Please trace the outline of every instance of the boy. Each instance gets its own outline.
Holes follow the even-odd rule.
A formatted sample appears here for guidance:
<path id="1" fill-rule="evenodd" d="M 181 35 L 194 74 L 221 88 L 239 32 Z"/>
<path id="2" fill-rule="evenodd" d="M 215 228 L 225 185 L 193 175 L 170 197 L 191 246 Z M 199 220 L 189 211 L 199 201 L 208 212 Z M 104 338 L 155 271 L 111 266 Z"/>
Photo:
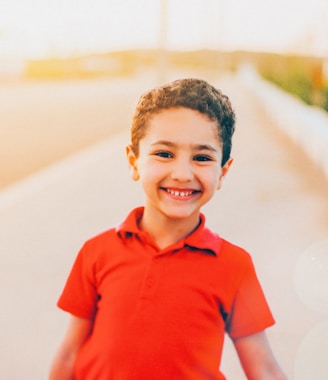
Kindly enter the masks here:
<path id="1" fill-rule="evenodd" d="M 205 226 L 205 217 L 200 211 L 219 188 L 232 163 L 230 155 L 235 116 L 228 98 L 206 82 L 198 79 L 183 79 L 150 91 L 140 98 L 133 120 L 130 145 L 125 149 L 133 180 L 140 180 L 146 196 L 145 206 L 133 210 L 122 224 L 101 234 L 85 243 L 78 255 L 57 305 L 71 314 L 69 327 L 51 368 L 50 380 L 191 380 L 226 379 L 219 369 L 225 331 L 229 334 L 234 343 L 247 379 L 285 379 L 271 352 L 264 332 L 274 321 L 260 286 L 249 254 L 221 238 Z"/>

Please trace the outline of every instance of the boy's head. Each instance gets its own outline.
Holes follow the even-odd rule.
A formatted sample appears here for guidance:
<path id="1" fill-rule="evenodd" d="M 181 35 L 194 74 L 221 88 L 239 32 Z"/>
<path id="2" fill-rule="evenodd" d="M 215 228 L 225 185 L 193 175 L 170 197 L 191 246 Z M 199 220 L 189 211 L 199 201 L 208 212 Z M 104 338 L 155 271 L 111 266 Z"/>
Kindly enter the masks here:
<path id="1" fill-rule="evenodd" d="M 149 122 L 152 117 L 165 109 L 183 107 L 195 110 L 208 117 L 209 119 L 217 122 L 217 128 L 218 136 L 222 144 L 222 166 L 229 160 L 231 151 L 232 140 L 232 136 L 234 132 L 235 119 L 235 115 L 228 97 L 205 81 L 198 79 L 182 79 L 154 89 L 146 93 L 141 96 L 137 105 L 133 120 L 131 131 L 131 148 L 137 157 L 139 153 L 139 141 L 146 135 Z"/>

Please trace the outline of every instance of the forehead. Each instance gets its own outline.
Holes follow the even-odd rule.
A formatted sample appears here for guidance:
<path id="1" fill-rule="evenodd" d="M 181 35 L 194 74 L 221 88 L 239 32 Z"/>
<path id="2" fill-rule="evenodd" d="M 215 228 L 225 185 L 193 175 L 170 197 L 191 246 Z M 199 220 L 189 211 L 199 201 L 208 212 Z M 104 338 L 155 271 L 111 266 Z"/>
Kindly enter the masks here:
<path id="1" fill-rule="evenodd" d="M 191 139 L 194 144 L 198 139 L 198 143 L 207 143 L 220 144 L 219 131 L 219 127 L 216 120 L 211 120 L 207 115 L 203 114 L 198 111 L 187 108 L 180 107 L 178 108 L 173 108 L 165 109 L 154 115 L 150 119 L 147 124 L 147 131 L 145 137 L 149 139 L 160 139 L 167 138 L 168 140 L 181 141 L 186 142 Z"/>

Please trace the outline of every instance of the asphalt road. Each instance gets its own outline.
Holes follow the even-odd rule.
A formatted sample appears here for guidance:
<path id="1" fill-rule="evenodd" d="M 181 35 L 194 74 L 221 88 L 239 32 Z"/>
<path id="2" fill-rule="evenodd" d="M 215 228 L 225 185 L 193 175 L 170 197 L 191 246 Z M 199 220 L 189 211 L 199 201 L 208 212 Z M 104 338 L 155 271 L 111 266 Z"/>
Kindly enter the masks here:
<path id="1" fill-rule="evenodd" d="M 139 93 L 156 82 L 144 74 L 139 80 L 116 80 L 115 86 L 108 82 L 71 83 L 68 88 L 48 85 L 41 90 L 33 89 L 39 100 L 29 100 L 29 90 L 20 100 L 23 111 L 6 114 L 12 125 L 20 126 L 23 119 L 27 120 L 32 105 L 50 102 L 57 126 L 64 114 L 70 115 L 58 130 L 58 141 L 54 133 L 42 140 L 41 134 L 47 119 L 47 110 L 42 116 L 36 115 L 25 125 L 32 126 L 19 143 L 20 148 L 35 130 L 38 137 L 29 148 L 41 146 L 47 153 L 64 139 L 73 146 L 61 156 L 47 162 L 57 162 L 26 180 L 18 182 L 0 193 L 0 297 L 3 305 L 0 315 L 0 354 L 1 358 L 0 379 L 11 380 L 31 379 L 41 380 L 46 378 L 50 361 L 65 328 L 67 316 L 56 308 L 55 304 L 78 249 L 87 238 L 120 222 L 130 208 L 142 204 L 143 198 L 139 185 L 131 182 L 124 156 L 124 147 L 128 142 L 127 126 Z M 237 130 L 234 141 L 233 154 L 235 161 L 222 189 L 204 210 L 209 225 L 222 235 L 251 252 L 261 281 L 278 324 L 267 332 L 276 356 L 291 379 L 301 380 L 310 379 L 323 380 L 327 378 L 327 370 L 322 356 L 328 349 L 315 337 L 326 336 L 328 312 L 316 297 L 316 287 L 307 283 L 316 273 L 320 278 L 326 267 L 326 242 L 328 235 L 328 213 L 327 182 L 302 151 L 281 132 L 267 116 L 259 99 L 235 77 L 202 74 L 230 96 L 238 117 Z M 244 378 L 231 344 L 227 338 L 223 367 L 229 379 L 240 380 Z M 100 131 L 93 142 L 88 136 L 84 142 L 73 147 L 81 131 L 91 137 L 94 130 Z M 323 264 L 311 272 L 312 259 L 307 263 L 308 251 Z M 17 109 L 17 96 L 7 100 L 7 109 Z M 23 162 L 27 161 L 28 148 L 17 160 Z M 315 372 L 307 378 L 304 374 L 304 366 Z M 324 288 L 321 300 L 328 302 Z M 168 79 L 175 78 L 178 74 L 169 74 Z M 113 130 L 109 131 L 108 124 L 113 124 Z M 66 157 L 62 162 L 56 159 Z"/>

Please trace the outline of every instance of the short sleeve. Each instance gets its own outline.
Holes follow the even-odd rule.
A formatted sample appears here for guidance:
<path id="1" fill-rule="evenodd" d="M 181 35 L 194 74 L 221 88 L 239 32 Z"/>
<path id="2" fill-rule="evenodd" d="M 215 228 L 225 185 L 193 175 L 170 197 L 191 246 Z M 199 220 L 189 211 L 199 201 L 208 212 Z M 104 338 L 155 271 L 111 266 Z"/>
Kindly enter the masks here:
<path id="1" fill-rule="evenodd" d="M 89 319 L 92 319 L 96 311 L 97 303 L 97 292 L 93 267 L 94 267 L 86 243 L 79 252 L 68 277 L 61 295 L 57 303 L 58 307 L 78 317 Z"/>
<path id="2" fill-rule="evenodd" d="M 232 339 L 256 333 L 261 331 L 274 324 L 275 322 L 254 268 L 250 255 L 244 264 L 244 269 L 239 281 L 228 320 L 227 319 L 226 329 L 229 335 Z"/>

